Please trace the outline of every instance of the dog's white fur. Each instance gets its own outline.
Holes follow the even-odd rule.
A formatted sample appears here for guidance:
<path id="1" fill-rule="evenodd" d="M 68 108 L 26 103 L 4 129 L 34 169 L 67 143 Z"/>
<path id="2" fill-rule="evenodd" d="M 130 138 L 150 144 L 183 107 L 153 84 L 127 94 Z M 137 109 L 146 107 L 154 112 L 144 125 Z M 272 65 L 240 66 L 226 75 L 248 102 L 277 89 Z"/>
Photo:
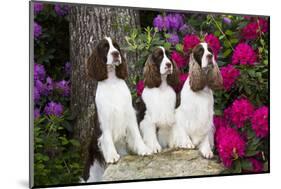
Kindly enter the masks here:
<path id="1" fill-rule="evenodd" d="M 169 147 L 172 143 L 171 131 L 175 123 L 175 114 L 176 94 L 172 87 L 168 85 L 166 79 L 169 72 L 173 72 L 173 66 L 169 69 L 166 65 L 167 63 L 171 64 L 171 62 L 166 55 L 163 47 L 159 47 L 164 51 L 164 56 L 160 65 L 160 72 L 162 81 L 160 87 L 151 88 L 145 87 L 142 93 L 142 98 L 146 106 L 146 110 L 144 118 L 140 124 L 140 128 L 145 144 L 152 149 L 153 153 L 160 152 L 162 148 Z"/>
<path id="2" fill-rule="evenodd" d="M 191 90 L 188 77 L 185 83 L 181 92 L 181 102 L 180 106 L 176 110 L 176 127 L 179 133 L 185 133 L 181 137 L 177 138 L 175 145 L 179 147 L 194 148 L 198 146 L 200 153 L 206 158 L 212 158 L 213 154 L 212 149 L 214 145 L 214 137 L 213 114 L 214 102 L 213 93 L 211 89 L 207 86 L 202 90 L 195 92 Z M 207 55 L 212 53 L 208 51 L 206 43 L 201 43 L 204 49 L 204 53 L 202 57 L 202 68 L 207 67 Z M 195 61 L 192 56 L 189 61 Z M 216 63 L 214 59 L 213 57 L 213 63 Z"/>
<path id="3" fill-rule="evenodd" d="M 118 161 L 121 155 L 127 153 L 127 148 L 126 143 L 131 150 L 139 155 L 146 155 L 151 154 L 151 150 L 145 145 L 139 131 L 136 117 L 136 113 L 132 105 L 132 99 L 131 94 L 124 80 L 116 77 L 114 66 L 118 66 L 113 60 L 111 53 L 118 50 L 113 46 L 110 38 L 106 38 L 108 41 L 110 46 L 107 57 L 108 73 L 108 78 L 102 81 L 99 81 L 97 86 L 95 102 L 96 102 L 98 116 L 102 133 L 98 141 L 99 146 L 105 159 L 106 163 L 114 163 Z M 87 182 L 94 182 L 100 180 L 104 168 L 96 160 L 90 169 L 90 176 Z M 121 59 L 117 63 L 121 63 Z"/>

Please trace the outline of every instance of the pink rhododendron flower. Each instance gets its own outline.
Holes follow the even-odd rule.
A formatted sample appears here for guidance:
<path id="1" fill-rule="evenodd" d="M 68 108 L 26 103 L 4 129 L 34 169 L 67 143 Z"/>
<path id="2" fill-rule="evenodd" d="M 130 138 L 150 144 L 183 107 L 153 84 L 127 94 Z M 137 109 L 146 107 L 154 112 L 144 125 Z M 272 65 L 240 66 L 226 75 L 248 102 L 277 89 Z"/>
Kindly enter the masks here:
<path id="1" fill-rule="evenodd" d="M 186 66 L 187 62 L 187 60 L 179 53 L 175 51 L 174 51 L 171 56 L 172 60 L 176 63 L 178 68 L 182 68 Z"/>
<path id="2" fill-rule="evenodd" d="M 249 45 L 245 43 L 239 43 L 235 48 L 232 58 L 232 64 L 238 64 L 247 65 L 245 64 L 253 65 L 256 61 L 257 59 L 256 54 L 252 47 Z"/>
<path id="3" fill-rule="evenodd" d="M 235 129 L 230 127 L 219 127 L 216 132 L 216 136 L 215 139 L 217 151 L 221 160 L 226 167 L 231 167 L 232 165 L 233 160 L 237 159 L 239 157 L 243 157 L 245 153 L 246 146 L 246 142 L 243 139 Z"/>
<path id="4" fill-rule="evenodd" d="M 144 81 L 143 80 L 139 80 L 139 81 L 136 86 L 137 94 L 139 96 L 141 96 L 144 88 Z"/>
<path id="5" fill-rule="evenodd" d="M 258 108 L 254 113 L 251 120 L 252 126 L 252 128 L 256 134 L 257 137 L 261 137 L 262 138 L 267 136 L 268 134 L 268 107 L 264 106 Z"/>
<path id="6" fill-rule="evenodd" d="M 215 128 L 218 129 L 222 127 L 229 127 L 227 120 L 222 116 L 214 116 L 213 120 Z"/>
<path id="7" fill-rule="evenodd" d="M 208 43 L 208 44 L 211 48 L 212 49 L 216 59 L 217 57 L 217 56 L 220 50 L 221 46 L 219 40 L 216 36 L 212 34 L 209 34 L 205 36 L 205 42 Z"/>
<path id="8" fill-rule="evenodd" d="M 256 20 L 247 24 L 242 30 L 242 36 L 246 39 L 250 40 L 255 39 L 259 36 L 260 31 L 264 33 L 266 33 L 268 30 L 268 24 L 267 20 L 263 19 L 264 18 L 260 18 Z"/>
<path id="9" fill-rule="evenodd" d="M 252 105 L 250 101 L 244 98 L 245 99 L 239 99 L 235 100 L 229 108 L 225 109 L 224 113 L 226 117 L 229 120 L 237 127 L 240 128 L 244 126 L 245 122 L 246 121 L 250 119 L 253 114 L 254 110 L 254 106 Z"/>
<path id="10" fill-rule="evenodd" d="M 225 89 L 228 90 L 230 89 L 236 80 L 240 75 L 240 71 L 233 66 L 234 65 L 228 64 L 227 66 L 223 67 L 220 69 L 222 77 L 223 77 L 223 84 Z"/>
<path id="11" fill-rule="evenodd" d="M 254 158 L 251 158 L 249 159 L 252 165 L 252 172 L 256 173 L 264 171 L 263 170 L 263 163 L 260 161 Z"/>
<path id="12" fill-rule="evenodd" d="M 184 42 L 184 51 L 188 53 L 198 44 L 200 43 L 200 40 L 198 36 L 196 35 L 186 35 L 183 40 Z"/>
<path id="13" fill-rule="evenodd" d="M 181 91 L 185 82 L 188 77 L 188 74 L 186 73 L 181 73 L 179 76 L 179 84 L 175 87 L 174 88 L 174 89 L 176 92 L 177 93 Z"/>

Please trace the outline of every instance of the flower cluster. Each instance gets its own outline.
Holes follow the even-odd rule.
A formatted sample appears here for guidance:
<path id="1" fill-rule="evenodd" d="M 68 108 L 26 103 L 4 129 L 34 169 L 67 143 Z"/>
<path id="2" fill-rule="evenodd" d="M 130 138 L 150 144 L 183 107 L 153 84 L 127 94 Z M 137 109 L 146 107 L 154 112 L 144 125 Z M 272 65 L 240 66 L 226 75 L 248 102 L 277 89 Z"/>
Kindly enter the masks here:
<path id="1" fill-rule="evenodd" d="M 175 45 L 179 43 L 179 36 L 176 34 L 171 33 L 170 35 L 169 33 L 169 38 L 166 40 L 173 45 Z"/>
<path id="2" fill-rule="evenodd" d="M 69 10 L 69 6 L 68 5 L 56 4 L 55 5 L 54 9 L 57 15 L 59 16 L 63 16 L 67 15 Z"/>
<path id="3" fill-rule="evenodd" d="M 184 18 L 182 14 L 174 13 L 170 13 L 165 16 L 159 15 L 158 16 L 154 18 L 153 23 L 154 27 L 158 29 L 160 31 L 164 30 L 167 31 L 176 31 L 180 29 L 184 24 Z"/>
<path id="4" fill-rule="evenodd" d="M 190 53 L 193 48 L 198 44 L 200 43 L 200 38 L 196 35 L 186 35 L 183 40 L 183 42 L 184 48 L 183 48 L 186 53 Z"/>
<path id="5" fill-rule="evenodd" d="M 227 91 L 231 89 L 232 85 L 234 84 L 236 80 L 240 75 L 240 71 L 233 66 L 234 65 L 228 64 L 227 66 L 223 67 L 220 69 L 222 77 L 223 77 L 223 83 L 224 87 Z"/>
<path id="6" fill-rule="evenodd" d="M 217 59 L 217 56 L 221 48 L 221 46 L 219 40 L 216 36 L 212 34 L 209 34 L 205 36 L 205 42 L 207 42 L 211 49 L 212 49 L 215 56 Z"/>
<path id="7" fill-rule="evenodd" d="M 257 173 L 264 171 L 263 170 L 263 166 L 262 162 L 261 162 L 258 160 L 254 158 L 250 158 L 249 160 L 252 166 L 252 172 Z"/>
<path id="8" fill-rule="evenodd" d="M 256 20 L 247 24 L 242 30 L 241 33 L 243 37 L 244 38 L 249 40 L 253 40 L 257 38 L 261 32 L 266 33 L 268 30 L 268 23 L 265 19 L 261 18 L 260 18 Z"/>
<path id="9" fill-rule="evenodd" d="M 231 167 L 234 160 L 240 157 L 243 157 L 245 153 L 246 148 L 246 144 L 245 140 L 241 137 L 238 131 L 233 128 L 226 126 L 221 125 L 217 130 L 216 133 L 215 140 L 217 151 L 221 160 L 226 167 Z"/>
<path id="10" fill-rule="evenodd" d="M 268 134 L 268 107 L 264 106 L 259 108 L 253 113 L 253 115 L 251 120 L 252 126 L 252 128 L 256 134 L 256 136 L 262 138 L 267 136 Z"/>
<path id="11" fill-rule="evenodd" d="M 177 67 L 181 69 L 182 68 L 186 66 L 187 62 L 186 58 L 182 55 L 176 51 L 175 51 L 173 52 L 172 52 L 171 56 L 172 60 L 176 63 Z"/>
<path id="12" fill-rule="evenodd" d="M 232 58 L 232 64 L 251 65 L 253 65 L 256 61 L 257 59 L 256 54 L 252 47 L 249 45 L 245 43 L 239 43 L 235 48 Z"/>
<path id="13" fill-rule="evenodd" d="M 141 80 L 137 83 L 136 88 L 138 97 L 139 96 L 141 96 L 144 89 L 144 82 L 145 81 Z"/>
<path id="14" fill-rule="evenodd" d="M 180 73 L 179 76 L 179 84 L 174 88 L 177 93 L 179 93 L 182 89 L 184 84 L 188 77 L 188 74 L 186 73 Z"/>
<path id="15" fill-rule="evenodd" d="M 50 102 L 45 106 L 44 111 L 47 115 L 61 116 L 63 112 L 63 106 L 59 103 L 57 103 L 52 101 Z"/>
<path id="16" fill-rule="evenodd" d="M 43 9 L 44 7 L 43 3 L 37 3 L 39 2 L 35 3 L 34 4 L 34 13 L 36 14 L 40 13 Z"/>
<path id="17" fill-rule="evenodd" d="M 36 22 L 34 22 L 34 38 L 37 39 L 41 36 L 42 32 L 42 27 Z"/>
<path id="18" fill-rule="evenodd" d="M 250 119 L 253 114 L 254 110 L 254 107 L 248 99 L 244 98 L 240 99 L 237 99 L 233 102 L 231 106 L 226 109 L 225 110 L 224 112 L 227 119 L 231 121 L 232 124 L 239 128 L 243 127 L 246 121 Z"/>

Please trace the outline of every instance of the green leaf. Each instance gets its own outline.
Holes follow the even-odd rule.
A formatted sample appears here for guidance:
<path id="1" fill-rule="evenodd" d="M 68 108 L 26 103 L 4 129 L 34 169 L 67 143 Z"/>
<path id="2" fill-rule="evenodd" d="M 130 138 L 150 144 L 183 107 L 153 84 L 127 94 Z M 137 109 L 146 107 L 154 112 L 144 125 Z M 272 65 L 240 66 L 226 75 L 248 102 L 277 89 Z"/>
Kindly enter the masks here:
<path id="1" fill-rule="evenodd" d="M 225 34 L 230 36 L 234 34 L 233 33 L 231 30 L 227 30 L 225 33 Z"/>
<path id="2" fill-rule="evenodd" d="M 224 58 L 226 58 L 229 54 L 230 56 L 231 51 L 232 53 L 232 48 L 231 50 L 230 48 L 226 50 L 223 54 Z"/>
<path id="3" fill-rule="evenodd" d="M 241 163 L 239 159 L 234 161 L 234 165 L 233 172 L 236 173 L 241 173 L 242 169 L 241 168 Z"/>
<path id="4" fill-rule="evenodd" d="M 242 170 L 246 170 L 251 171 L 252 169 L 252 163 L 248 160 L 244 159 L 242 160 L 241 161 L 241 166 Z"/>
<path id="5" fill-rule="evenodd" d="M 165 45 L 163 45 L 165 49 L 169 50 L 171 48 L 171 44 L 167 42 L 165 43 L 163 44 Z"/>
<path id="6" fill-rule="evenodd" d="M 183 52 L 183 45 L 181 44 L 176 44 L 176 46 L 175 47 L 178 52 Z"/>
<path id="7" fill-rule="evenodd" d="M 80 145 L 80 144 L 77 140 L 73 139 L 69 140 L 69 142 L 74 146 L 79 147 Z"/>

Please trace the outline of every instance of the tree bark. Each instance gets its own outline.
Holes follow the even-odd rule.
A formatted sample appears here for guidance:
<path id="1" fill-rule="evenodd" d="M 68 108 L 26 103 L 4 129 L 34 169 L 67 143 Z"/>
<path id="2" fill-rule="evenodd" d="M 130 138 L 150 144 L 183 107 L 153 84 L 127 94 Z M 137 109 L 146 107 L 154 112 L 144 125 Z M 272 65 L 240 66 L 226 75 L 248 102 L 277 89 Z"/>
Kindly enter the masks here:
<path id="1" fill-rule="evenodd" d="M 81 157 L 84 162 L 87 155 L 87 150 L 94 126 L 94 118 L 96 112 L 94 102 L 97 82 L 93 80 L 89 80 L 86 76 L 85 61 L 90 55 L 93 49 L 102 38 L 109 36 L 116 39 L 122 48 L 125 44 L 125 37 L 128 33 L 128 28 L 139 27 L 139 17 L 137 12 L 131 9 L 123 8 L 108 8 L 80 5 L 72 7 L 69 14 L 70 24 L 70 60 L 72 64 L 71 86 L 71 110 L 73 115 L 75 115 L 74 128 L 75 137 L 80 141 L 81 147 Z M 129 66 L 129 70 L 132 76 L 134 68 L 134 64 L 137 60 L 137 54 L 129 54 L 123 51 L 124 55 L 127 60 Z"/>

